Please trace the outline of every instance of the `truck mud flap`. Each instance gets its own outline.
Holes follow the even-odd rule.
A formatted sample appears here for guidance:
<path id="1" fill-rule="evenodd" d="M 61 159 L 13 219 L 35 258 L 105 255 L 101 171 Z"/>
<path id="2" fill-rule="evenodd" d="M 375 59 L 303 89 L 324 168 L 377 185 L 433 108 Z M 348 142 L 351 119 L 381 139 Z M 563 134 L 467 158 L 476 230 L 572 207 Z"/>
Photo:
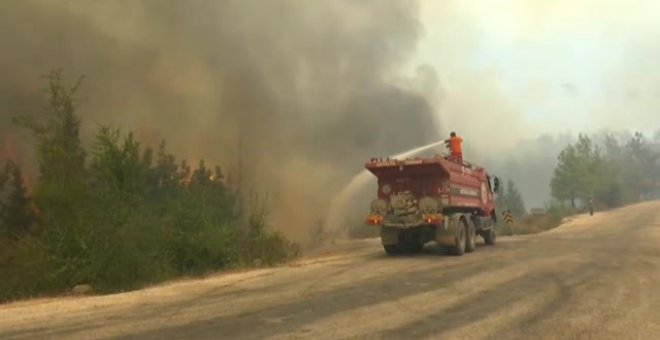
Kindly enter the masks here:
<path id="1" fill-rule="evenodd" d="M 439 245 L 444 246 L 451 246 L 455 245 L 455 240 L 458 235 L 458 231 L 459 221 L 462 214 L 453 214 L 455 215 L 445 216 L 443 223 L 436 228 L 435 240 Z"/>

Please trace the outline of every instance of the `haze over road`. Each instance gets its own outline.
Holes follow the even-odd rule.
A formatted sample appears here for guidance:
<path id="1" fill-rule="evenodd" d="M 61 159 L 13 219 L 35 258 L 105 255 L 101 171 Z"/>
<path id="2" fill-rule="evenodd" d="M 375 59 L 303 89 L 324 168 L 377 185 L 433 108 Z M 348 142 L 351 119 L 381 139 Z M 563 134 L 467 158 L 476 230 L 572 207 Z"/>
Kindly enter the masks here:
<path id="1" fill-rule="evenodd" d="M 216 276 L 209 279 L 181 282 L 130 293 L 97 297 L 36 300 L 0 306 L 0 339 L 77 338 L 207 338 L 211 339 L 344 338 L 377 338 L 504 339 L 511 338 L 556 339 L 656 339 L 660 330 L 660 202 L 649 202 L 595 215 L 579 217 L 561 227 L 540 235 L 499 239 L 495 247 L 482 246 L 474 253 L 459 257 L 435 255 L 433 247 L 427 246 L 424 254 L 393 258 L 385 256 L 378 240 L 355 241 L 330 254 L 302 261 L 292 266 Z"/>

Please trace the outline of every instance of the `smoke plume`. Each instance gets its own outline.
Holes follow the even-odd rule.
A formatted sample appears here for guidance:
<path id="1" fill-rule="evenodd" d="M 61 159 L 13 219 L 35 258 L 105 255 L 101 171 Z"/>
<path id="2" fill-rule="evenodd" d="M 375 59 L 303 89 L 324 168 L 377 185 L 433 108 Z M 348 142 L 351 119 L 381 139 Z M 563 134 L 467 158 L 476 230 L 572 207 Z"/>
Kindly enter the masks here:
<path id="1" fill-rule="evenodd" d="M 277 228 L 288 232 L 293 239 L 304 240 L 309 226 L 321 218 L 331 198 L 352 175 L 361 169 L 364 160 L 373 155 L 384 155 L 437 140 L 439 127 L 427 96 L 436 90 L 435 72 L 430 67 L 420 68 L 417 75 L 408 77 L 400 71 L 415 50 L 421 30 L 416 2 L 406 0 L 322 1 L 283 0 L 203 1 L 150 0 L 140 1 L 115 0 L 58 2 L 42 0 L 26 0 L 0 3 L 0 75 L 0 138 L 16 132 L 9 124 L 10 115 L 39 113 L 44 106 L 41 75 L 61 66 L 70 80 L 83 74 L 86 78 L 79 94 L 84 140 L 88 143 L 99 124 L 109 124 L 136 132 L 143 142 L 155 146 L 164 137 L 173 153 L 192 162 L 202 159 L 219 164 L 256 192 L 270 193 L 272 217 Z M 28 154 L 32 148 L 21 142 L 20 152 Z"/>

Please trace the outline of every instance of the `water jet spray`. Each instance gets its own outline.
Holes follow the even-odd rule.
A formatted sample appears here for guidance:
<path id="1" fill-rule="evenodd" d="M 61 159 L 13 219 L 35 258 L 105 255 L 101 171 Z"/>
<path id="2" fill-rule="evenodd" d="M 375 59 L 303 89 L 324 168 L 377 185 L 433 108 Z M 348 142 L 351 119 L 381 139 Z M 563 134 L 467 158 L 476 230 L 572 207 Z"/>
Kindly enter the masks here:
<path id="1" fill-rule="evenodd" d="M 345 215 L 347 205 L 350 201 L 372 178 L 371 174 L 365 169 L 354 176 L 349 182 L 332 201 L 328 213 L 324 219 L 322 224 L 324 230 L 335 230 L 341 227 L 342 222 L 341 221 Z M 401 158 L 406 158 L 440 145 L 444 143 L 444 139 L 430 144 L 412 149 L 389 157 L 394 159 Z"/>

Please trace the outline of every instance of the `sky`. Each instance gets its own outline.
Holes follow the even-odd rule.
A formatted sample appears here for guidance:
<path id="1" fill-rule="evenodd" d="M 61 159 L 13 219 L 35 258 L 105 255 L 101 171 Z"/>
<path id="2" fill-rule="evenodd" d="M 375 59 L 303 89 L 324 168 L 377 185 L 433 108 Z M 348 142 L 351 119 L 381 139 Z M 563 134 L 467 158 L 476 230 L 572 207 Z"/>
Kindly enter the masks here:
<path id="1" fill-rule="evenodd" d="M 514 136 L 495 136 L 507 146 L 515 145 L 516 138 L 531 138 L 543 133 L 573 133 L 625 128 L 651 133 L 660 125 L 660 114 L 656 111 L 660 104 L 660 67 L 657 56 L 660 51 L 660 21 L 656 19 L 660 9 L 660 2 L 611 0 L 561 1 L 500 0 L 496 1 L 444 1 L 422 0 L 420 10 L 424 33 L 418 44 L 417 53 L 410 66 L 428 63 L 435 69 L 446 96 L 440 107 L 446 122 L 456 129 L 462 129 L 472 140 L 480 138 L 472 126 L 480 113 L 462 112 L 474 108 L 468 99 L 473 91 L 475 100 L 486 98 L 491 105 L 486 109 L 499 117 L 499 126 L 515 125 Z M 470 119 L 455 118 L 462 115 Z"/>

